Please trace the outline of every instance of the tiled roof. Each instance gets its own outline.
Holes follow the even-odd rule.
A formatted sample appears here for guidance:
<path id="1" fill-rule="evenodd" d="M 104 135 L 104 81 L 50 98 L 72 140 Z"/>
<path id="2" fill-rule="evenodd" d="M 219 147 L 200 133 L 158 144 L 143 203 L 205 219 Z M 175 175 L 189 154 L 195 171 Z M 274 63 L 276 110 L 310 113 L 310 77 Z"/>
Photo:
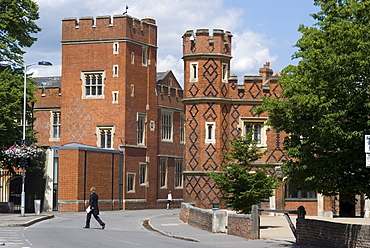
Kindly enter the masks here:
<path id="1" fill-rule="evenodd" d="M 47 87 L 45 88 L 52 87 L 60 87 L 61 85 L 61 76 L 56 76 L 52 77 L 44 77 L 34 78 L 34 80 L 37 86 L 42 87 Z"/>

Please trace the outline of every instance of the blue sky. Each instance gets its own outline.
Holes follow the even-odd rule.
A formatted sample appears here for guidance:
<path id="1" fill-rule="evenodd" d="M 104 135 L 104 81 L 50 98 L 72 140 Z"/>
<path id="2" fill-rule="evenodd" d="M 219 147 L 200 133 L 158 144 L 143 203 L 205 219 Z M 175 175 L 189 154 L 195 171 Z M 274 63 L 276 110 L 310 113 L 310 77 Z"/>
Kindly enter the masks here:
<path id="1" fill-rule="evenodd" d="M 182 36 L 187 30 L 195 30 L 201 28 L 229 30 L 233 35 L 231 74 L 238 76 L 240 84 L 244 75 L 258 75 L 258 70 L 265 62 L 269 61 L 274 72 L 280 71 L 289 64 L 296 64 L 298 61 L 291 61 L 291 56 L 297 50 L 293 46 L 302 35 L 297 31 L 300 24 L 312 26 L 315 20 L 309 15 L 320 10 L 313 4 L 313 0 L 170 0 L 112 0 L 108 1 L 104 0 L 36 0 L 39 6 L 40 18 L 36 23 L 44 30 L 36 35 L 39 39 L 31 48 L 26 50 L 25 59 L 27 65 L 41 60 L 46 60 L 53 63 L 54 67 L 40 67 L 36 66 L 30 67 L 29 71 L 34 73 L 34 77 L 43 76 L 61 76 L 61 19 L 69 17 L 79 17 L 123 14 L 125 6 L 129 5 L 128 14 L 139 19 L 150 16 L 156 20 L 158 27 L 158 52 L 157 71 L 173 70 L 179 82 L 183 83 Z"/>

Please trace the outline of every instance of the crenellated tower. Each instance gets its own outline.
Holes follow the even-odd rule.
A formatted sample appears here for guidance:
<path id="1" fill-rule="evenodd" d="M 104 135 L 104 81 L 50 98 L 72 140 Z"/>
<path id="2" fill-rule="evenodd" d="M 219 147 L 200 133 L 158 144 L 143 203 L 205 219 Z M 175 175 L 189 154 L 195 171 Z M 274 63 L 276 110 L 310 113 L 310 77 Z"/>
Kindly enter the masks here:
<path id="1" fill-rule="evenodd" d="M 60 144 L 77 143 L 103 149 L 102 151 L 119 151 L 125 154 L 120 161 L 121 174 L 116 167 L 113 175 L 119 175 L 121 179 L 114 181 L 115 185 L 120 185 L 121 193 L 114 192 L 115 199 L 107 195 L 101 196 L 116 202 L 118 198 L 125 199 L 122 208 L 139 208 L 156 206 L 158 197 L 158 153 L 159 147 L 155 142 L 159 136 L 159 130 L 154 127 L 159 125 L 157 97 L 155 90 L 157 86 L 156 78 L 157 50 L 157 26 L 155 20 L 151 18 L 138 19 L 126 14 L 122 15 L 74 18 L 66 18 L 62 20 L 62 87 L 63 97 L 61 101 L 61 131 Z M 68 149 L 60 149 L 59 156 L 59 170 L 71 172 L 59 175 L 59 201 L 67 201 L 72 193 L 82 198 L 87 191 L 81 188 L 91 186 L 87 173 L 77 174 L 97 164 L 89 161 L 98 160 L 81 157 L 76 161 L 70 161 L 71 153 Z M 109 188 L 107 183 L 113 180 L 100 168 L 93 174 L 100 178 L 101 187 Z M 73 175 L 82 175 L 78 185 L 69 183 Z M 63 203 L 64 209 L 69 209 L 68 203 Z M 108 163 L 116 164 L 112 157 Z M 81 161 L 85 161 L 85 167 L 81 165 Z"/>
<path id="2" fill-rule="evenodd" d="M 62 117 L 63 133 L 68 134 L 61 137 L 61 143 L 77 142 L 100 147 L 118 149 L 122 145 L 136 145 L 136 126 L 131 124 L 137 122 L 137 113 L 144 113 L 148 119 L 155 119 L 156 96 L 154 90 L 156 86 L 157 28 L 155 20 L 151 18 L 138 19 L 127 15 L 115 15 L 113 16 L 83 17 L 78 19 L 74 18 L 66 18 L 62 20 L 62 89 L 63 93 L 62 106 Z M 85 130 L 96 130 L 95 136 Z"/>
<path id="3" fill-rule="evenodd" d="M 228 115 L 230 109 L 230 105 L 227 100 L 229 94 L 228 81 L 230 68 L 232 34 L 219 29 L 213 29 L 213 34 L 207 29 L 199 29 L 195 32 L 189 29 L 183 36 L 184 83 L 184 98 L 186 118 L 186 145 L 184 169 L 184 202 L 194 202 L 197 206 L 204 208 L 210 208 L 213 202 L 219 202 L 219 191 L 215 186 L 214 182 L 208 177 L 207 172 L 217 170 L 221 170 L 221 165 L 223 162 L 223 156 L 222 151 L 226 150 L 226 143 L 229 138 Z"/>
<path id="4" fill-rule="evenodd" d="M 279 98 L 282 90 L 278 82 L 278 75 L 274 75 L 268 61 L 260 70 L 258 76 L 244 76 L 243 81 L 240 85 L 236 76 L 230 76 L 230 69 L 232 38 L 231 33 L 216 29 L 210 35 L 209 30 L 200 29 L 195 32 L 191 30 L 187 31 L 183 37 L 184 85 L 184 98 L 186 118 L 186 133 L 187 137 L 185 151 L 184 192 L 183 201 L 193 203 L 202 208 L 212 208 L 212 203 L 220 201 L 220 193 L 214 182 L 207 174 L 211 171 L 221 171 L 225 161 L 223 155 L 229 148 L 228 141 L 247 134 L 249 130 L 253 128 L 253 138 L 258 141 L 259 146 L 270 151 L 248 169 L 251 170 L 262 167 L 266 168 L 269 174 L 275 174 L 285 156 L 282 146 L 283 135 L 266 125 L 268 115 L 257 116 L 252 109 L 262 104 L 262 97 Z M 284 201 L 276 201 L 272 199 L 270 206 L 284 207 Z M 276 196 L 283 195 L 282 187 L 276 191 Z"/>

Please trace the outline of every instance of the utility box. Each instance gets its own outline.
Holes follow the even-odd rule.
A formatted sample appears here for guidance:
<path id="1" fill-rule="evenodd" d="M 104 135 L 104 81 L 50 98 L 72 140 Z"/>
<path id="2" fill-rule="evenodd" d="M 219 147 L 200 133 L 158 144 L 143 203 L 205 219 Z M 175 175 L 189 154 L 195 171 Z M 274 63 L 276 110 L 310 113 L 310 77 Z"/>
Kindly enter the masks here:
<path id="1" fill-rule="evenodd" d="M 41 211 L 40 212 L 41 208 L 41 200 L 34 200 L 34 204 L 35 214 L 38 215 L 39 215 Z"/>

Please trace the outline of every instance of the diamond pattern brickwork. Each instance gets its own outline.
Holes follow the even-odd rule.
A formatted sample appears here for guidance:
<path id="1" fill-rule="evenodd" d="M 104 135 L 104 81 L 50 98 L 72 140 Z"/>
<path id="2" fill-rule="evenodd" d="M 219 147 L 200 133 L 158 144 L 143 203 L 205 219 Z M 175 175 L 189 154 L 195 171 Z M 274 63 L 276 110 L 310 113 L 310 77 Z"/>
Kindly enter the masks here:
<path id="1" fill-rule="evenodd" d="M 241 115 L 239 111 L 240 104 L 233 104 L 232 103 L 230 112 L 231 122 L 231 132 L 232 138 L 235 139 L 236 137 L 241 135 L 241 131 L 239 129 L 239 119 Z"/>
<path id="2" fill-rule="evenodd" d="M 217 118 L 217 114 L 214 108 L 214 103 L 206 103 L 207 107 L 207 108 L 204 114 L 203 113 L 203 118 L 207 121 L 215 121 Z"/>
<path id="3" fill-rule="evenodd" d="M 199 91 L 199 90 L 195 83 L 193 83 L 189 89 L 190 90 L 188 90 L 192 97 L 196 97 Z"/>
<path id="4" fill-rule="evenodd" d="M 276 132 L 276 146 L 272 152 L 270 153 L 265 162 L 268 163 L 276 163 L 281 162 L 287 159 L 287 157 L 284 151 L 281 147 L 281 136 L 280 132 Z"/>
<path id="5" fill-rule="evenodd" d="M 217 150 L 211 142 L 206 148 L 205 150 L 206 160 L 202 166 L 203 170 L 206 171 L 210 171 L 217 170 L 219 166 L 218 165 L 215 161 L 214 158 L 215 158 L 214 155 L 216 154 Z"/>
<path id="6" fill-rule="evenodd" d="M 259 96 L 260 98 L 261 90 L 261 89 L 259 85 L 255 82 L 253 82 L 247 90 L 250 96 L 254 99 L 258 98 Z"/>
<path id="7" fill-rule="evenodd" d="M 278 99 L 280 99 L 281 93 L 283 90 L 280 84 L 277 84 L 273 87 L 272 92 L 272 96 Z"/>
<path id="8" fill-rule="evenodd" d="M 212 202 L 220 202 L 219 197 L 221 194 L 220 190 L 216 186 L 213 180 L 207 175 L 186 175 L 184 179 L 185 181 L 184 185 L 185 187 L 185 201 L 189 197 L 194 202 L 195 202 L 197 207 L 204 208 L 212 208 Z"/>
<path id="9" fill-rule="evenodd" d="M 199 162 L 197 158 L 199 150 L 197 146 L 197 141 L 198 143 L 199 136 L 197 132 L 197 129 L 199 125 L 197 121 L 196 120 L 197 115 L 199 112 L 199 110 L 196 104 L 194 104 L 190 107 L 189 111 L 191 118 L 188 125 L 189 125 L 190 129 L 189 138 L 190 144 L 188 148 L 188 153 L 190 157 L 188 164 L 190 166 L 191 170 L 196 170 L 199 164 Z"/>
<path id="10" fill-rule="evenodd" d="M 219 93 L 217 89 L 216 90 L 215 82 L 219 75 L 217 71 L 218 67 L 217 63 L 215 62 L 213 58 L 209 58 L 207 62 L 203 65 L 203 67 L 205 70 L 203 74 L 203 76 L 206 80 L 208 84 L 203 92 L 204 96 L 213 97 L 217 97 Z"/>
<path id="11" fill-rule="evenodd" d="M 80 98 L 76 96 L 73 91 L 70 101 L 70 107 L 66 109 L 63 113 L 63 117 L 74 121 L 67 122 L 63 127 L 63 135 L 69 137 L 69 139 L 79 143 L 86 143 L 85 139 L 90 136 L 88 135 L 86 127 L 90 126 L 93 122 L 93 118 L 90 112 L 88 112 Z"/>

